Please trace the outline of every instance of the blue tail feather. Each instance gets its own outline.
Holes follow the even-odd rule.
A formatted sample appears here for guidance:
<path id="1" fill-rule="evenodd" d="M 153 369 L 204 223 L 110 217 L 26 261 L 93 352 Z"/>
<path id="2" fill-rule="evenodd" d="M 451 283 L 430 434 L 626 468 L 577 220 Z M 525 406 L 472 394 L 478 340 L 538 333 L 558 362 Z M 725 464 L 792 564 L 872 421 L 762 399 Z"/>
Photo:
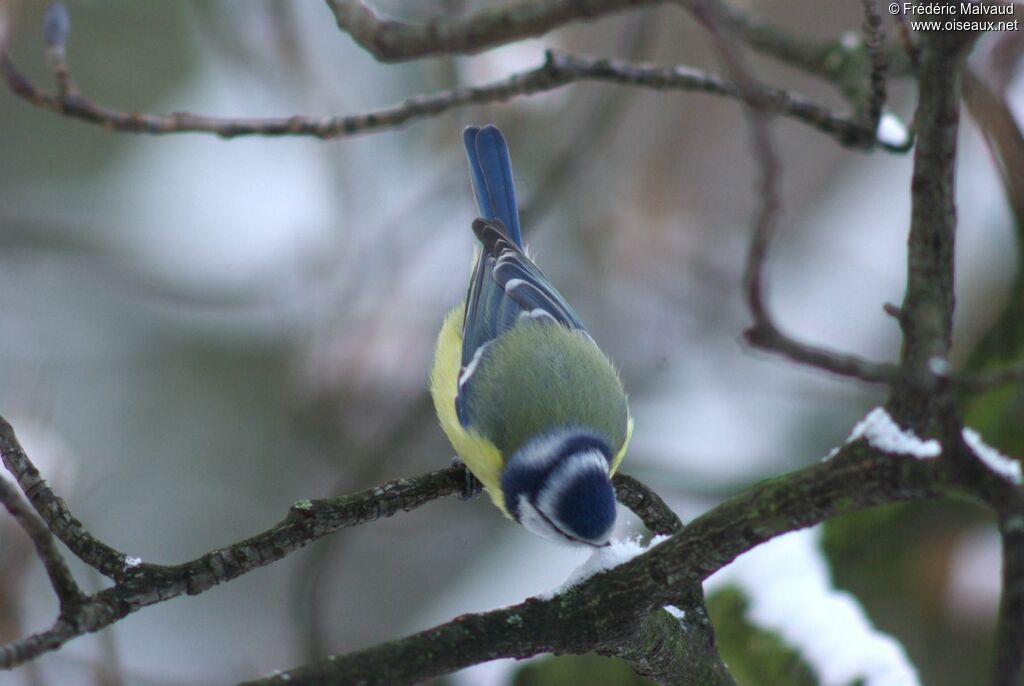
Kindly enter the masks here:
<path id="1" fill-rule="evenodd" d="M 467 127 L 464 131 L 464 142 L 472 176 L 474 193 L 482 216 L 489 220 L 500 220 L 505 226 L 512 241 L 522 249 L 524 247 L 521 234 L 512 168 L 507 143 L 499 130 L 491 124 L 483 128 Z"/>

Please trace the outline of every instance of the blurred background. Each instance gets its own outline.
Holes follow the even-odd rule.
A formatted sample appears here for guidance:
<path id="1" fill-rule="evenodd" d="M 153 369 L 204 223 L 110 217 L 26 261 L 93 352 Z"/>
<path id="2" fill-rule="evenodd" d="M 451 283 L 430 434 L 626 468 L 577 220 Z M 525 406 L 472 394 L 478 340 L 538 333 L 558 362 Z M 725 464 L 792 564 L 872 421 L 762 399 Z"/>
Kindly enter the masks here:
<path id="1" fill-rule="evenodd" d="M 736 103 L 698 94 L 583 84 L 504 104 L 464 109 L 396 130 L 339 141 L 116 134 L 36 109 L 0 89 L 0 411 L 15 427 L 28 452 L 82 522 L 101 539 L 148 562 L 181 562 L 269 527 L 297 500 L 343 493 L 448 465 L 452 453 L 435 421 L 425 387 L 435 336 L 445 312 L 464 296 L 471 259 L 474 209 L 459 132 L 467 124 L 497 123 L 510 140 L 528 240 L 541 266 L 621 369 L 638 427 L 624 470 L 648 483 L 688 519 L 762 479 L 813 463 L 844 441 L 854 423 L 884 398 L 883 392 L 746 350 L 738 338 L 748 321 L 738 286 L 757 197 L 743 114 Z M 153 606 L 13 673 L 0 673 L 0 684 L 225 684 L 398 637 L 464 613 L 505 605 L 558 586 L 584 558 L 506 523 L 485 500 L 451 500 L 335 535 L 287 559 L 198 596 Z M 710 41 L 685 14 L 672 6 L 625 13 L 468 58 L 436 58 L 392 67 L 378 64 L 338 30 L 323 1 L 148 2 L 73 0 L 67 59 L 83 93 L 114 108 L 243 117 L 356 113 L 398 102 L 410 95 L 493 80 L 540 65 L 545 47 L 717 69 Z M 911 156 L 849 151 L 805 126 L 781 119 L 773 126 L 781 153 L 785 222 L 770 261 L 770 300 L 784 329 L 801 339 L 880 360 L 898 355 L 898 330 L 881 305 L 903 299 Z M 840 520 L 817 532 L 836 587 L 855 592 L 872 627 L 899 640 L 925 684 L 979 684 L 987 666 L 999 587 L 999 542 L 988 514 L 970 504 L 945 502 L 887 508 Z M 964 118 L 959 181 L 956 365 L 969 363 L 981 339 L 1002 336 L 1001 359 L 1012 358 L 1020 341 L 999 328 L 1008 304 L 1016 308 L 1017 241 L 1007 193 L 974 119 Z M 725 583 L 710 597 L 727 660 L 748 683 L 818 683 L 806 652 L 749 623 L 744 596 Z M 0 519 L 0 642 L 50 625 L 57 608 L 21 533 Z M 588 659 L 548 659 L 522 664 L 495 663 L 446 680 L 466 684 L 633 683 L 631 675 Z M 835 0 L 750 0 L 750 11 L 800 35 L 829 39 L 861 26 L 860 4 Z M 49 89 L 39 30 L 45 3 L 5 2 L 11 54 L 22 69 Z M 967 409 L 990 443 L 1009 451 L 1021 442 L 1019 394 L 1012 390 Z M 765 58 L 753 58 L 758 76 L 844 109 L 832 88 Z M 411 21 L 472 10 L 485 2 L 380 0 L 380 10 Z M 913 88 L 900 80 L 891 82 L 889 108 L 904 121 L 912 116 Z M 1024 117 L 1024 84 L 1006 77 L 1010 105 Z M 981 74 L 990 68 L 991 35 L 973 57 Z M 74 571 L 89 589 L 103 581 L 78 564 Z"/>

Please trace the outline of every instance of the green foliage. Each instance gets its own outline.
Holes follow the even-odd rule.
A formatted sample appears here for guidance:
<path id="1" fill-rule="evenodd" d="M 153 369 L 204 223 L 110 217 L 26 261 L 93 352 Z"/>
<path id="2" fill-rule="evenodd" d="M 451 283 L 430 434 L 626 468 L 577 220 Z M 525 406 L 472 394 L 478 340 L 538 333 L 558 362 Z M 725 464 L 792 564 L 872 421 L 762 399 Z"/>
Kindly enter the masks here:
<path id="1" fill-rule="evenodd" d="M 1024 167 L 1024 137 L 1002 93 L 993 90 L 981 79 L 969 77 L 966 84 L 966 102 L 973 119 L 981 132 L 997 164 L 1006 198 L 1014 217 L 1014 230 L 1017 240 L 1018 271 L 1003 309 L 995 314 L 992 324 L 969 353 L 967 368 L 973 371 L 993 370 L 1024 363 L 1024 270 L 1020 269 L 1024 261 L 1024 179 L 1020 176 Z M 1021 458 L 1024 454 L 1024 385 L 1013 384 L 966 399 L 963 407 L 965 423 L 979 431 L 987 442 L 1008 454 Z"/>
<path id="2" fill-rule="evenodd" d="M 875 627 L 894 636 L 903 646 L 912 662 L 918 668 L 923 683 L 939 686 L 957 686 L 973 682 L 986 668 L 991 638 L 991 626 L 963 621 L 949 611 L 949 583 L 952 560 L 962 536 L 979 526 L 992 525 L 989 514 L 974 503 L 945 501 L 901 504 L 875 508 L 831 520 L 824 524 L 822 547 L 829 560 L 835 586 L 849 591 L 857 598 Z"/>
<path id="3" fill-rule="evenodd" d="M 1024 455 L 1024 421 L 1024 389 L 1019 385 L 1008 385 L 971 399 L 966 405 L 965 419 L 967 424 L 979 432 L 986 442 L 996 447 L 1005 454 L 1016 456 Z M 1024 361 L 1023 355 L 1016 363 Z"/>
<path id="4" fill-rule="evenodd" d="M 875 581 L 887 578 L 893 578 L 906 555 L 913 552 L 903 535 L 907 520 L 908 506 L 899 504 L 874 508 L 828 521 L 823 525 L 822 548 L 829 560 L 834 575 L 842 575 L 843 569 L 853 565 L 864 565 L 880 578 Z"/>
<path id="5" fill-rule="evenodd" d="M 738 684 L 745 686 L 776 686 L 780 684 L 791 686 L 815 686 L 819 683 L 813 672 L 797 653 L 776 634 L 751 624 L 746 617 L 748 606 L 746 598 L 738 589 L 726 588 L 708 597 L 708 608 L 715 626 L 720 653 Z"/>

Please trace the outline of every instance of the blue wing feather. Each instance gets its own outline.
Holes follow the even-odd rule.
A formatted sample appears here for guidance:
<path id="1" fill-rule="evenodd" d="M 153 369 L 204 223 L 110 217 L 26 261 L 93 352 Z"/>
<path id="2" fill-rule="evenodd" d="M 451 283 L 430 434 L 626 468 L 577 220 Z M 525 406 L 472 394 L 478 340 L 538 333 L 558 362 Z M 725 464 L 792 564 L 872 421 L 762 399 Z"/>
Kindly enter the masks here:
<path id="1" fill-rule="evenodd" d="M 472 376 L 479 364 L 484 363 L 487 344 L 513 327 L 524 317 L 550 320 L 552 324 L 585 331 L 575 312 L 534 264 L 510 238 L 499 221 L 491 222 L 477 218 L 472 226 L 483 246 L 476 264 L 467 299 L 463 337 L 461 365 L 456 400 L 456 411 L 464 426 L 470 421 L 465 410 L 465 399 L 470 389 Z"/>
<path id="2" fill-rule="evenodd" d="M 501 132 L 491 124 L 483 128 L 467 127 L 464 131 L 463 136 L 471 173 L 474 191 L 481 216 L 489 220 L 499 220 L 505 227 L 508 235 L 519 248 L 524 248 L 521 234 L 514 182 L 508 146 Z"/>
<path id="3" fill-rule="evenodd" d="M 474 270 L 467 297 L 463 335 L 461 364 L 456 401 L 457 414 L 464 425 L 469 421 L 464 405 L 472 376 L 479 364 L 486 364 L 485 353 L 490 342 L 516 325 L 522 318 L 545 319 L 568 328 L 584 330 L 577 315 L 526 254 L 521 235 L 510 157 L 505 139 L 496 127 L 490 125 L 483 128 L 467 127 L 463 135 L 476 199 L 482 218 L 473 222 L 473 229 L 482 245 Z"/>
<path id="4" fill-rule="evenodd" d="M 483 255 L 488 257 L 492 278 L 504 298 L 513 301 L 518 307 L 517 316 L 524 314 L 534 317 L 543 316 L 571 329 L 584 329 L 583 325 L 572 308 L 527 255 L 509 237 L 500 223 L 476 219 L 473 224 L 474 231 L 483 245 Z"/>

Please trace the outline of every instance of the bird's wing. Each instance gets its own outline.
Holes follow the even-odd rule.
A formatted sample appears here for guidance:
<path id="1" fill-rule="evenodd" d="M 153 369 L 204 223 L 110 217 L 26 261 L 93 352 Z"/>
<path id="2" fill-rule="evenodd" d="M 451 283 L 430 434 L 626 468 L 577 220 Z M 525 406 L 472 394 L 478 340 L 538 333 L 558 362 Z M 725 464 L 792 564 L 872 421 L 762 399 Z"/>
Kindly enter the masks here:
<path id="1" fill-rule="evenodd" d="M 462 400 L 469 381 L 483 358 L 489 343 L 523 319 L 544 320 L 586 333 L 575 312 L 530 259 L 510 238 L 500 220 L 490 221 L 478 218 L 473 224 L 473 228 L 482 245 L 468 292 L 462 346 L 462 363 L 458 381 L 458 393 L 456 401 L 460 419 L 465 423 L 467 419 L 462 407 Z"/>

